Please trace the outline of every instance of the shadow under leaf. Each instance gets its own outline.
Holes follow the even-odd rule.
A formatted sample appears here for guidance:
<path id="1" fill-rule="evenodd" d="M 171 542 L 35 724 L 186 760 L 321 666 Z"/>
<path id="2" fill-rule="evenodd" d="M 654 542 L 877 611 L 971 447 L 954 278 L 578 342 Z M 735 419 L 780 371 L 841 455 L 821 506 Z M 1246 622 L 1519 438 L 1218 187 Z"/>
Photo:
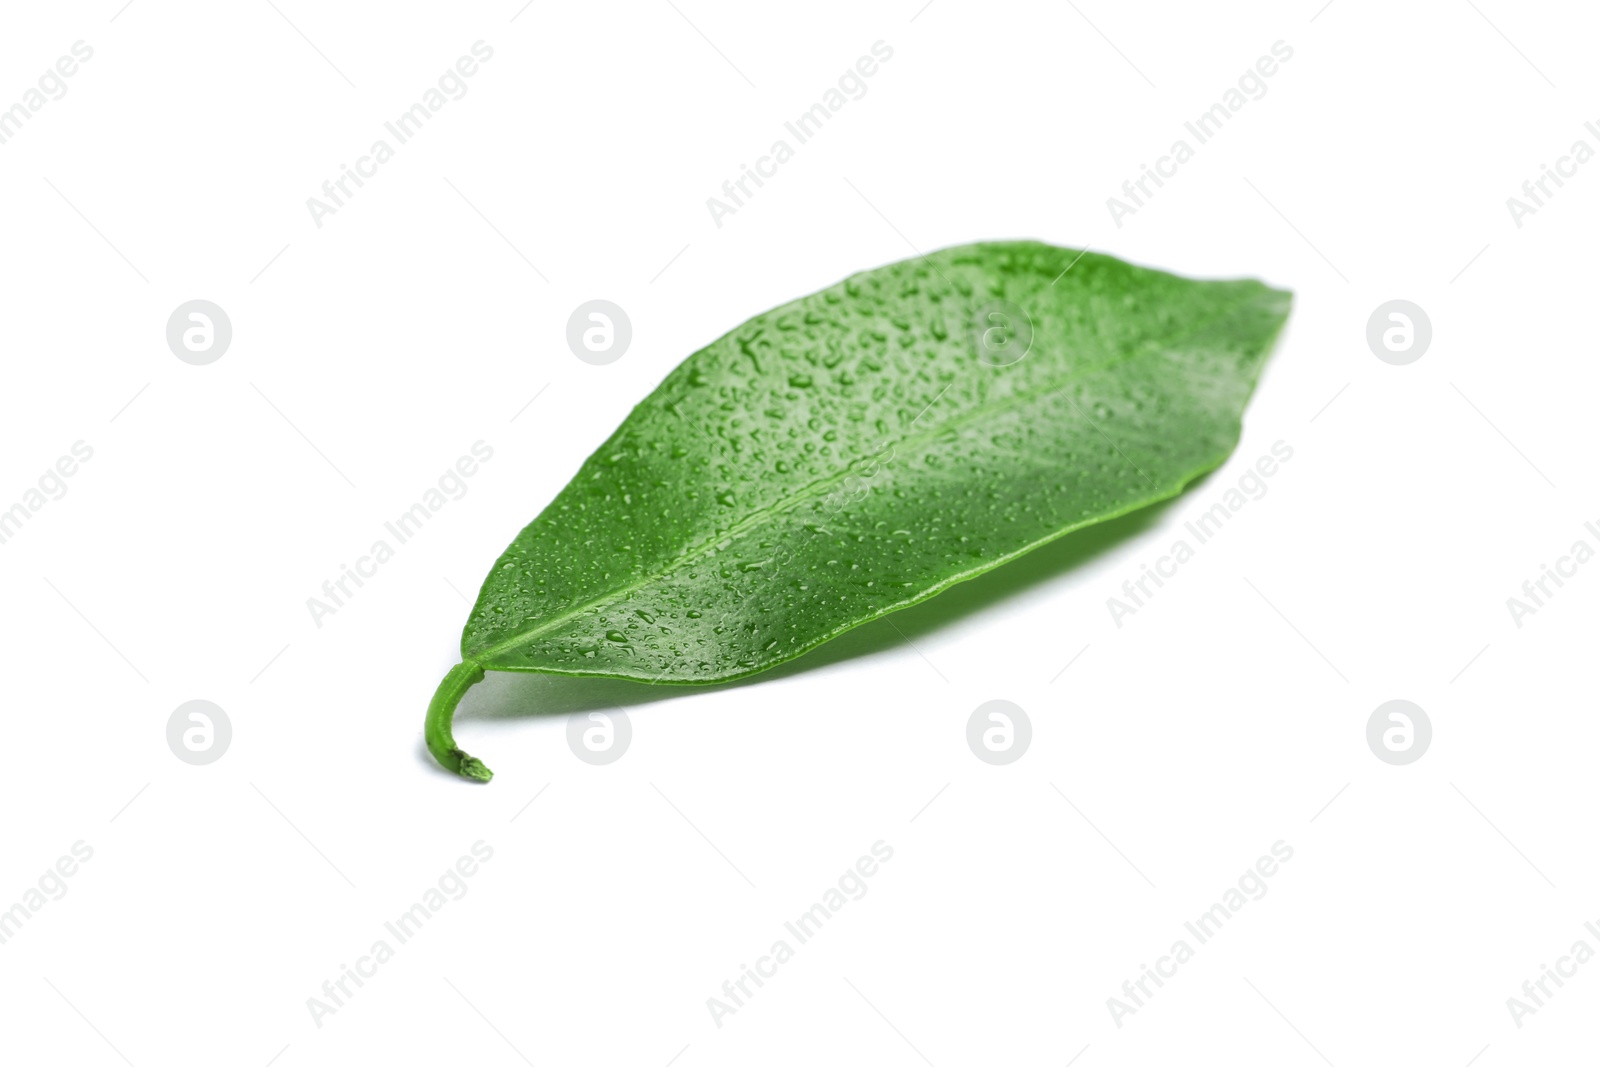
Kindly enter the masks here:
<path id="1" fill-rule="evenodd" d="M 795 659 L 748 678 L 705 685 L 663 685 L 604 678 L 575 678 L 517 672 L 490 671 L 462 704 L 457 720 L 488 720 L 540 715 L 559 715 L 641 705 L 711 690 L 748 686 L 884 652 L 1001 605 L 1091 561 L 1122 542 L 1147 531 L 1197 483 L 1177 497 L 1071 533 L 1002 566 L 954 586 L 927 601 L 857 627 Z"/>

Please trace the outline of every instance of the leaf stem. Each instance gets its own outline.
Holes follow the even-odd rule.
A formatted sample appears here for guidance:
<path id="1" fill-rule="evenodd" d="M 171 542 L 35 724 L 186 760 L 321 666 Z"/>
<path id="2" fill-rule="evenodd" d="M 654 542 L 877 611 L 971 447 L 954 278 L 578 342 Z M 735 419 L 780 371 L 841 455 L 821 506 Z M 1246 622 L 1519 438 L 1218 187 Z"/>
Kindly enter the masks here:
<path id="1" fill-rule="evenodd" d="M 457 747 L 452 734 L 452 723 L 455 710 L 468 689 L 484 678 L 484 669 L 475 662 L 468 660 L 451 668 L 440 683 L 428 707 L 425 722 L 425 740 L 430 751 L 441 765 L 467 779 L 487 783 L 494 775 L 481 761 Z"/>

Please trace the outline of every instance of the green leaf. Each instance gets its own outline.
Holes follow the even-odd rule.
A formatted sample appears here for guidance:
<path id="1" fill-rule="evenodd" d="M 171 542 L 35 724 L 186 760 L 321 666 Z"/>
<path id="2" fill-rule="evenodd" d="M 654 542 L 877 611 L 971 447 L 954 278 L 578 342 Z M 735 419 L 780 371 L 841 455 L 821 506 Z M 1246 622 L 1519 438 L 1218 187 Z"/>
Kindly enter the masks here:
<path id="1" fill-rule="evenodd" d="M 725 681 L 768 669 L 868 621 L 919 602 L 1061 536 L 1175 495 L 1193 478 L 1220 465 L 1237 443 L 1241 414 L 1269 348 L 1288 315 L 1291 295 L 1251 280 L 1197 281 L 1074 250 L 1020 241 L 963 246 L 868 271 L 752 319 L 683 361 L 632 413 L 497 561 L 485 581 L 462 636 L 463 663 L 448 674 L 429 708 L 426 737 L 442 765 L 484 782 L 491 772 L 455 746 L 450 728 L 454 706 L 486 669 L 689 684 Z"/>

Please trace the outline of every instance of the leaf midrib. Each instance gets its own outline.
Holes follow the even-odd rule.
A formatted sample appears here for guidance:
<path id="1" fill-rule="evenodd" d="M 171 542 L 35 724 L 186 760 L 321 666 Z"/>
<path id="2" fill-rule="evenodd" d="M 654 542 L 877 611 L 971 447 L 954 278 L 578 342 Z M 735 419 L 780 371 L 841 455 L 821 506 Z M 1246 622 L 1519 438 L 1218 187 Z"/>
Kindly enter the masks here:
<path id="1" fill-rule="evenodd" d="M 680 555 L 663 568 L 592 599 L 476 653 L 463 657 L 472 660 L 489 659 L 509 649 L 524 645 L 600 605 L 623 598 L 704 558 L 719 546 L 817 497 L 852 473 L 857 460 L 853 460 L 841 470 L 810 483 L 765 508 L 759 508 L 712 539 Z M 983 416 L 991 416 L 1036 401 L 1048 400 L 1071 381 L 1150 354 L 1152 349 L 1167 346 L 1191 337 L 1274 289 L 1263 285 L 1215 314 L 1171 335 L 1147 338 L 1132 351 L 1099 364 L 1074 369 L 1035 390 L 1019 391 L 991 405 L 981 404 L 920 434 L 910 434 L 890 444 L 895 448 L 916 445 L 953 430 L 960 430 Z M 484 598 L 481 591 L 474 611 Z"/>

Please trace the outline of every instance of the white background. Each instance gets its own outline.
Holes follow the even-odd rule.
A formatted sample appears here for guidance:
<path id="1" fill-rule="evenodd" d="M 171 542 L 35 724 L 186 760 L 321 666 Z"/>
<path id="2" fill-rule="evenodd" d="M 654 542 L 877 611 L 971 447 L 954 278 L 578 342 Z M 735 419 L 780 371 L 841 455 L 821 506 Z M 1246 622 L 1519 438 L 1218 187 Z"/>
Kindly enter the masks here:
<path id="1" fill-rule="evenodd" d="M 11 506 L 79 439 L 95 456 L 0 551 L 8 692 L 0 909 L 15 903 L 80 839 L 94 854 L 0 951 L 1 1048 L 7 1062 L 96 1064 L 575 1063 L 1063 1063 L 1481 1064 L 1571 1061 L 1592 1042 L 1600 963 L 1587 965 L 1518 1029 L 1505 1004 L 1600 919 L 1592 647 L 1600 565 L 1587 566 L 1518 629 L 1505 602 L 1600 519 L 1592 473 L 1597 162 L 1517 228 L 1505 202 L 1600 119 L 1592 51 L 1599 20 L 1581 5 L 1351 0 L 1209 4 L 854 3 L 360 4 L 107 2 L 9 7 L 0 41 L 0 106 L 10 106 L 78 39 L 95 55 L 0 151 L 5 362 L 0 507 Z M 1173 503 L 1074 537 L 903 615 L 867 627 L 768 677 L 703 691 L 493 676 L 467 699 L 456 736 L 498 772 L 486 788 L 441 774 L 421 747 L 422 714 L 489 563 L 631 408 L 684 356 L 756 312 L 916 251 L 1004 237 L 1033 237 L 1201 277 L 1252 275 L 1296 292 L 1294 315 L 1251 403 L 1234 458 Z M 469 488 L 319 629 L 305 603 L 479 439 L 495 450 Z M 1120 629 L 1105 602 L 1280 439 L 1295 455 L 1228 527 Z M 705 1005 L 879 839 L 895 851 L 856 900 L 719 1029 Z M 827 127 L 719 229 L 704 204 L 881 39 L 895 54 Z M 1294 57 L 1139 213 L 1114 226 L 1105 203 L 1281 39 Z M 1279 839 L 1295 854 L 1216 938 L 1119 1029 L 1106 1005 Z M 305 205 L 481 39 L 495 50 L 467 87 L 319 230 Z M 306 1005 L 480 839 L 494 850 L 467 887 L 319 1028 Z M 1363 338 L 1372 309 L 1394 297 L 1417 302 L 1433 320 L 1433 346 L 1409 367 L 1380 363 Z M 566 317 L 591 297 L 625 307 L 635 338 L 620 362 L 589 367 L 566 349 Z M 967 716 L 995 697 L 1026 708 L 1035 737 L 1020 762 L 991 768 L 966 748 Z M 1425 708 L 1435 739 L 1420 762 L 1393 768 L 1366 748 L 1367 717 L 1395 697 Z M 196 297 L 226 309 L 235 338 L 212 366 L 182 364 L 165 345 L 167 316 Z M 197 697 L 227 710 L 232 747 L 210 767 L 180 763 L 164 740 L 171 711 Z M 634 741 L 612 766 L 586 766 L 566 746 L 568 713 L 625 706 Z"/>

